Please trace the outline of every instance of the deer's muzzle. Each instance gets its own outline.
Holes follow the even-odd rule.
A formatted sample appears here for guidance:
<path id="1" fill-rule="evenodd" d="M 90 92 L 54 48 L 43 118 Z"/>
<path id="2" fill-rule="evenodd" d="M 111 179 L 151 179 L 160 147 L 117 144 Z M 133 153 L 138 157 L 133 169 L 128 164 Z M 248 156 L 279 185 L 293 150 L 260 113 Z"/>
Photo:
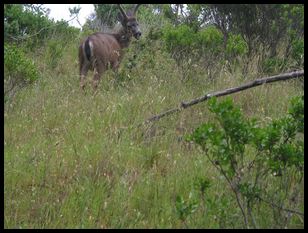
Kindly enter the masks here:
<path id="1" fill-rule="evenodd" d="M 138 41 L 140 38 L 142 33 L 139 31 L 135 33 L 134 32 L 134 36 Z"/>

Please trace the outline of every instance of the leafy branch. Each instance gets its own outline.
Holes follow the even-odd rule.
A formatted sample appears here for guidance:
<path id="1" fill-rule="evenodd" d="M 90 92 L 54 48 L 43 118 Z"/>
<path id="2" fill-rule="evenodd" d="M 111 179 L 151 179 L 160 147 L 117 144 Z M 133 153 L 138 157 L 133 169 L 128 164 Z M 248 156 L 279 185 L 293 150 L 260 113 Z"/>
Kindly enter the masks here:
<path id="1" fill-rule="evenodd" d="M 296 204 L 295 198 L 287 199 L 293 193 L 298 193 L 297 189 L 302 183 L 302 179 L 298 178 L 292 181 L 293 185 L 285 185 L 285 188 L 273 190 L 268 184 L 271 182 L 280 182 L 285 183 L 286 181 L 276 177 L 286 177 L 290 176 L 290 172 L 299 174 L 301 178 L 303 174 L 304 158 L 304 145 L 303 141 L 304 125 L 304 100 L 299 96 L 292 99 L 290 108 L 287 115 L 279 119 L 275 119 L 267 125 L 262 127 L 255 119 L 246 119 L 242 113 L 239 107 L 234 106 L 230 98 L 219 103 L 216 98 L 212 98 L 209 102 L 209 110 L 216 115 L 216 122 L 207 122 L 198 127 L 192 134 L 187 136 L 186 139 L 195 143 L 200 146 L 211 163 L 225 179 L 235 196 L 237 204 L 242 214 L 245 227 L 249 228 L 251 224 L 254 228 L 258 228 L 257 222 L 253 214 L 253 207 L 258 205 L 261 200 L 271 206 L 290 213 L 295 213 L 303 216 L 304 214 L 296 210 L 288 209 L 266 200 L 261 196 L 267 196 L 271 194 L 281 199 L 280 202 L 291 201 Z"/>

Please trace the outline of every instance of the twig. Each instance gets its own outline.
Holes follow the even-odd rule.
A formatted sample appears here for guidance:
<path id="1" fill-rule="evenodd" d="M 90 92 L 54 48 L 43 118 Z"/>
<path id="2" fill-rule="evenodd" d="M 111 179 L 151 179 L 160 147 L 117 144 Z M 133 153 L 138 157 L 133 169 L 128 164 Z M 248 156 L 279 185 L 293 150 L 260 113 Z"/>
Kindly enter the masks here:
<path id="1" fill-rule="evenodd" d="M 219 91 L 212 93 L 207 94 L 198 98 L 192 100 L 188 102 L 181 102 L 179 107 L 171 109 L 168 110 L 159 114 L 153 116 L 147 119 L 144 123 L 147 123 L 161 119 L 162 117 L 170 115 L 174 113 L 182 111 L 184 109 L 204 101 L 207 100 L 212 97 L 218 97 L 231 94 L 264 84 L 270 83 L 278 81 L 284 81 L 289 79 L 298 78 L 304 76 L 304 70 L 297 70 L 297 71 L 286 73 L 281 74 L 273 76 L 257 79 L 255 80 L 240 86 L 231 88 L 225 90 Z"/>
<path id="2" fill-rule="evenodd" d="M 304 213 L 300 212 L 299 211 L 285 208 L 282 207 L 277 204 L 274 203 L 266 200 L 262 198 L 259 196 L 258 197 L 259 199 L 264 202 L 275 207 L 284 211 L 296 214 L 303 216 L 304 216 Z"/>
<path id="3" fill-rule="evenodd" d="M 220 164 L 217 165 L 210 157 L 207 153 L 206 156 L 212 164 L 217 170 L 221 172 L 221 173 L 224 177 L 228 183 L 231 189 L 234 193 L 236 198 L 237 203 L 240 209 L 244 219 L 244 223 L 247 229 L 249 228 L 248 223 L 247 217 L 245 213 L 244 208 L 242 205 L 239 195 L 238 189 L 236 184 L 230 180 L 226 173 L 223 169 Z"/>

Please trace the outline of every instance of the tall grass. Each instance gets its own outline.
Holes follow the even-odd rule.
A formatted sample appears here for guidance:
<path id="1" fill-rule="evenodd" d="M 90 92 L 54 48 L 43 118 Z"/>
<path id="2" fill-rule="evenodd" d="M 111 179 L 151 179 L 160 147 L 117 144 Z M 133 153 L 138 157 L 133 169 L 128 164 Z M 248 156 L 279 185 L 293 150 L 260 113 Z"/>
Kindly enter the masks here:
<path id="1" fill-rule="evenodd" d="M 112 72 L 107 72 L 101 80 L 97 95 L 93 96 L 91 86 L 87 87 L 86 94 L 82 93 L 79 88 L 77 53 L 77 42 L 64 47 L 63 56 L 55 68 L 49 69 L 47 61 L 37 56 L 37 66 L 41 67 L 42 79 L 20 91 L 5 107 L 4 122 L 4 228 L 205 228 L 244 228 L 241 214 L 231 193 L 223 179 L 209 163 L 199 148 L 186 142 L 183 138 L 200 124 L 212 119 L 205 102 L 174 115 L 164 118 L 158 122 L 140 127 L 136 126 L 152 115 L 176 106 L 182 101 L 197 97 L 206 93 L 238 85 L 250 79 L 259 78 L 256 74 L 243 77 L 240 68 L 231 70 L 222 67 L 213 81 L 209 81 L 206 74 L 195 68 L 190 78 L 182 82 L 179 70 L 169 55 L 158 49 L 154 55 L 145 49 L 137 66 L 130 70 L 125 67 L 125 59 L 120 70 L 121 79 L 117 80 Z M 266 85 L 232 95 L 236 104 L 240 105 L 246 115 L 256 117 L 263 121 L 285 114 L 290 98 L 304 92 L 296 81 Z M 184 226 L 178 217 L 175 206 L 176 198 L 179 194 L 188 199 L 190 195 L 198 195 L 194 192 L 193 183 L 200 177 L 206 177 L 212 184 L 206 196 L 206 203 L 203 208 L 199 207 L 187 220 Z M 281 227 L 275 222 L 270 206 L 262 205 L 257 218 L 260 227 L 269 228 Z M 287 227 L 294 228 L 303 228 L 303 221 L 295 215 Z M 127 59 L 133 55 L 133 51 L 128 51 Z M 155 62 L 148 64 L 150 55 Z"/>

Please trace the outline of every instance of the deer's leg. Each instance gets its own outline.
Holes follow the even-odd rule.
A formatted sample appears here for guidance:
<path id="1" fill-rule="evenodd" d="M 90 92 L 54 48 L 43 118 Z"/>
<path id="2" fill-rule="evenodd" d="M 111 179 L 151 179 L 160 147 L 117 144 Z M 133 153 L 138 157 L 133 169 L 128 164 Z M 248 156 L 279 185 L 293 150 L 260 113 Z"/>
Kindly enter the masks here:
<path id="1" fill-rule="evenodd" d="M 98 84 L 100 80 L 101 76 L 105 70 L 104 67 L 103 63 L 99 62 L 96 62 L 95 69 L 94 67 L 94 72 L 93 83 L 92 83 L 94 91 L 98 90 L 97 89 Z"/>
<path id="2" fill-rule="evenodd" d="M 84 90 L 86 82 L 86 77 L 90 66 L 90 62 L 84 62 L 84 63 L 80 65 L 80 86 L 82 90 Z"/>
<path id="3" fill-rule="evenodd" d="M 112 69 L 115 73 L 118 72 L 119 65 L 120 65 L 119 61 L 117 61 L 113 63 L 112 68 Z"/>
<path id="4" fill-rule="evenodd" d="M 117 61 L 113 63 L 112 68 L 114 74 L 117 80 L 119 77 L 119 70 L 118 72 L 120 63 L 121 62 Z"/>

